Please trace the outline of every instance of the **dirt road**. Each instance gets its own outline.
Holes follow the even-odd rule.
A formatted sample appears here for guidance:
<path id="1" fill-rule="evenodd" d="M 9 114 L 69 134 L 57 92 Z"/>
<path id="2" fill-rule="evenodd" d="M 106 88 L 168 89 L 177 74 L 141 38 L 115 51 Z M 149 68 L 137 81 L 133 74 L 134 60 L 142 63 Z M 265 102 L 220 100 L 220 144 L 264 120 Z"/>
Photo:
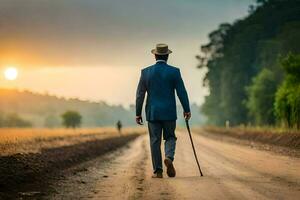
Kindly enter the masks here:
<path id="1" fill-rule="evenodd" d="M 55 192 L 45 198 L 50 199 L 152 199 L 252 199 L 300 199 L 300 159 L 274 154 L 271 152 L 257 150 L 250 147 L 241 145 L 221 142 L 198 135 L 194 135 L 195 145 L 198 151 L 200 162 L 203 169 L 204 177 L 199 177 L 199 173 L 193 157 L 192 151 L 187 133 L 178 133 L 178 142 L 175 159 L 175 166 L 177 170 L 177 174 L 176 178 L 167 178 L 166 174 L 163 179 L 150 179 L 152 171 L 151 167 L 149 149 L 149 140 L 147 135 L 141 136 L 133 142 L 127 147 L 105 156 L 98 159 L 92 160 L 65 172 L 65 178 L 55 183 L 51 186 Z"/>

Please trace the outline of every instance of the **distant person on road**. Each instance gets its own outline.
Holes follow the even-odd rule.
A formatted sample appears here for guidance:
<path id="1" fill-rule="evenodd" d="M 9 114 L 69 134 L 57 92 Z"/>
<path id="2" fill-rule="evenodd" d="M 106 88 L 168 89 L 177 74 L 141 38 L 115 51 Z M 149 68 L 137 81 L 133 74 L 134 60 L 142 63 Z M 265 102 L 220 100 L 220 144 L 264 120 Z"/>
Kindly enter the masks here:
<path id="1" fill-rule="evenodd" d="M 122 124 L 120 120 L 118 120 L 116 124 L 116 127 L 120 135 L 121 135 Z"/>
<path id="2" fill-rule="evenodd" d="M 142 113 L 142 109 L 145 96 L 147 92 L 146 109 L 146 119 L 148 122 L 148 128 L 150 136 L 150 144 L 153 168 L 154 171 L 153 178 L 162 178 L 163 168 L 162 163 L 161 146 L 162 132 L 163 136 L 165 149 L 165 157 L 164 162 L 167 168 L 167 175 L 170 177 L 176 177 L 176 172 L 173 164 L 176 144 L 177 139 L 175 133 L 177 114 L 176 109 L 175 90 L 183 107 L 185 119 L 190 120 L 191 115 L 188 96 L 181 75 L 180 71 L 178 68 L 168 65 L 167 62 L 169 55 L 172 52 L 166 44 L 157 44 L 155 49 L 151 51 L 155 56 L 156 64 L 150 66 L 142 70 L 136 94 L 136 122 L 141 125 L 143 124 Z"/>

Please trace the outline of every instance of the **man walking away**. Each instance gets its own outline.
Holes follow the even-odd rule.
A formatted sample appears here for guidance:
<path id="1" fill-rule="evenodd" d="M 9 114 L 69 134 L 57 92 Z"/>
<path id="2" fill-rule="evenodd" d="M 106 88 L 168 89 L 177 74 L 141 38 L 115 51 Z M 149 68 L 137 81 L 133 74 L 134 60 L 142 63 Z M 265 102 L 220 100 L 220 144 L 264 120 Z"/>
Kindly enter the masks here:
<path id="1" fill-rule="evenodd" d="M 167 169 L 167 175 L 170 177 L 176 177 L 176 172 L 173 164 L 176 144 L 177 139 L 175 133 L 177 114 L 176 109 L 175 90 L 183 107 L 185 119 L 190 120 L 191 115 L 188 96 L 181 75 L 180 71 L 178 68 L 168 65 L 167 62 L 169 55 L 172 51 L 168 49 L 167 44 L 157 44 L 155 49 L 151 51 L 155 56 L 156 62 L 157 63 L 142 70 L 136 94 L 136 122 L 141 125 L 143 122 L 141 113 L 146 92 L 147 93 L 146 108 L 145 106 L 146 114 L 146 119 L 148 122 L 148 127 L 150 138 L 150 143 L 152 162 L 154 173 L 152 177 L 155 178 L 162 178 L 163 169 L 162 165 L 161 144 L 162 134 L 165 141 L 164 145 L 165 151 L 165 158 L 164 162 Z"/>
<path id="2" fill-rule="evenodd" d="M 120 120 L 118 120 L 116 124 L 116 127 L 120 135 L 121 135 L 122 124 Z"/>

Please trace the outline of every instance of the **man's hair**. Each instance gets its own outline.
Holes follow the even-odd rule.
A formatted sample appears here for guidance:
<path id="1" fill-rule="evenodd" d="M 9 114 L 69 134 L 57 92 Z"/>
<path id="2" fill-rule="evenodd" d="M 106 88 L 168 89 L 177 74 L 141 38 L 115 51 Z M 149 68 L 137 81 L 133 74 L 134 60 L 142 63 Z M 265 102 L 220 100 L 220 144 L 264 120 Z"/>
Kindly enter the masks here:
<path id="1" fill-rule="evenodd" d="M 157 60 L 162 60 L 167 61 L 169 56 L 168 54 L 164 55 L 159 55 L 155 54 L 156 61 Z"/>

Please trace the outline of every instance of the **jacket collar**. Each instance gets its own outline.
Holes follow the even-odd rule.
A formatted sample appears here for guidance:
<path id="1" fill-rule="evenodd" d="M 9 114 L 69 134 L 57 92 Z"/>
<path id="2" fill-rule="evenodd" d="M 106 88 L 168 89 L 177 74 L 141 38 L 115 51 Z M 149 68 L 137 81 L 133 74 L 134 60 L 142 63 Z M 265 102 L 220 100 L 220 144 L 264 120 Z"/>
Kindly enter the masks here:
<path id="1" fill-rule="evenodd" d="M 166 63 L 166 61 L 164 60 L 157 60 L 156 63 L 163 63 L 161 62 Z"/>

